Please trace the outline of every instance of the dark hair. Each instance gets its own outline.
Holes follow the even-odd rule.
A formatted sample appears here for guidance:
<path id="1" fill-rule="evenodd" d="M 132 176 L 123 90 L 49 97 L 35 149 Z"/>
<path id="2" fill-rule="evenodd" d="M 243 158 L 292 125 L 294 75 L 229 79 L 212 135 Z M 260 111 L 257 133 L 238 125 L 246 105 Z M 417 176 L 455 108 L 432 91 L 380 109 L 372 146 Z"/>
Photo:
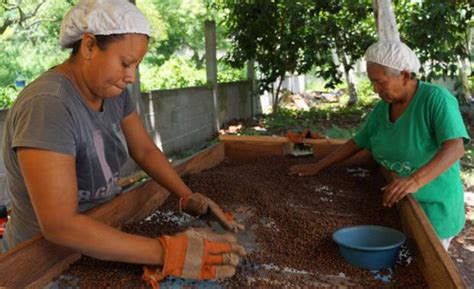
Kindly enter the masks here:
<path id="1" fill-rule="evenodd" d="M 110 35 L 95 35 L 96 43 L 100 50 L 104 50 L 106 49 L 108 44 L 115 41 L 119 40 L 125 37 L 126 34 L 112 34 Z M 71 55 L 76 55 L 79 50 L 82 40 L 83 39 L 81 39 L 73 43 L 71 47 L 72 49 Z"/>

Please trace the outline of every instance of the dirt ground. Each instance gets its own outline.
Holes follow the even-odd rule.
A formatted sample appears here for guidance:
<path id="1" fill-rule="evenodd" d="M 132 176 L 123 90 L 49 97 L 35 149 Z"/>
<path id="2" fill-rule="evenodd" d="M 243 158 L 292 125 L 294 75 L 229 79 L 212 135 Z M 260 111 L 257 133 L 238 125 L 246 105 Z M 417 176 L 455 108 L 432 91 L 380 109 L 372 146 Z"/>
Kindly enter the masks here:
<path id="1" fill-rule="evenodd" d="M 474 186 L 470 185 L 466 185 L 465 198 L 466 220 L 466 224 L 462 232 L 452 241 L 448 252 L 458 267 L 468 286 L 468 288 L 474 288 L 474 191 Z M 467 126 L 469 134 L 472 139 L 474 136 L 474 128 L 471 124 Z M 469 145 L 471 149 L 474 149 L 474 143 L 472 140 Z M 473 121 L 469 121 L 469 123 L 473 123 Z"/>
<path id="2" fill-rule="evenodd" d="M 452 240 L 448 253 L 452 258 L 460 271 L 469 288 L 474 288 L 474 192 L 465 192 L 466 216 L 466 224 L 461 234 Z"/>

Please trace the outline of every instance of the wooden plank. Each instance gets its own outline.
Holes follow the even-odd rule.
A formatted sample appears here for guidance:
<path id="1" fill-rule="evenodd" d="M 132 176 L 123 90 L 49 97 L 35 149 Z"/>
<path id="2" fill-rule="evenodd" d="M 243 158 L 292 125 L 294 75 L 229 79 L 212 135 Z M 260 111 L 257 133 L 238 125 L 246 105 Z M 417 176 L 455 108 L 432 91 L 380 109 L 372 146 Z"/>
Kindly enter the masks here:
<path id="1" fill-rule="evenodd" d="M 458 269 L 448 254 L 444 249 L 432 226 L 421 207 L 411 194 L 402 201 L 399 207 L 399 213 L 401 218 L 403 230 L 414 242 L 417 250 L 415 259 L 418 267 L 422 273 L 426 282 L 430 288 L 448 289 L 449 288 L 467 288 L 467 286 L 462 278 Z"/>
<path id="2" fill-rule="evenodd" d="M 226 135 L 220 135 L 218 139 L 222 142 L 240 142 L 261 143 L 287 143 L 288 141 L 286 137 L 268 136 L 246 136 Z"/>
<path id="3" fill-rule="evenodd" d="M 291 152 L 291 147 L 290 143 L 286 137 L 258 136 L 245 136 L 223 135 L 218 138 L 225 143 L 225 155 L 231 159 L 248 160 L 263 156 L 280 156 L 288 154 Z M 345 143 L 348 140 L 338 139 L 304 139 L 303 143 L 312 145 L 313 151 L 313 156 L 317 158 L 321 158 L 327 155 L 333 151 L 339 146 Z M 341 165 L 373 165 L 375 163 L 370 152 L 365 149 L 354 156 L 341 163 Z"/>
<path id="4" fill-rule="evenodd" d="M 187 160 L 182 164 L 175 168 L 178 174 L 182 176 L 187 174 L 191 174 L 198 173 L 204 170 L 212 167 L 217 165 L 224 159 L 225 155 L 224 145 L 223 143 L 219 143 L 214 146 L 204 150 L 196 155 Z"/>
<path id="5" fill-rule="evenodd" d="M 149 180 L 139 187 L 129 192 L 124 193 L 101 206 L 90 210 L 85 214 L 101 222 L 114 227 L 118 227 L 127 222 L 134 219 L 137 214 L 144 215 L 142 214 L 148 215 L 149 214 L 164 202 L 169 195 L 168 191 L 153 181 Z"/>
<path id="6" fill-rule="evenodd" d="M 77 261 L 82 257 L 79 253 L 71 253 L 70 255 L 66 256 L 66 257 L 55 264 L 47 271 L 45 275 L 41 276 L 37 280 L 30 284 L 25 287 L 27 289 L 42 289 L 55 278 L 57 277 L 58 273 L 58 272 L 62 272 L 67 269 L 70 265 L 71 264 Z"/>
<path id="7" fill-rule="evenodd" d="M 242 142 L 238 143 L 234 142 L 225 142 L 225 157 L 236 160 L 251 160 L 255 159 L 259 157 L 270 156 L 282 156 L 286 154 L 287 150 L 285 144 L 281 143 L 273 143 L 275 142 L 267 143 L 254 143 Z"/>
<path id="8" fill-rule="evenodd" d="M 462 277 L 457 267 L 449 255 L 445 250 L 441 242 L 423 210 L 411 193 L 401 201 L 397 206 L 401 220 L 403 230 L 409 239 L 413 241 L 416 248 L 416 254 L 415 259 L 418 267 L 422 273 L 425 280 L 429 287 L 437 289 L 462 288 L 468 288 Z M 389 172 L 382 168 L 381 171 L 385 178 L 390 181 L 397 177 L 393 172 Z"/>
<path id="9" fill-rule="evenodd" d="M 133 174 L 124 178 L 122 178 L 119 180 L 118 180 L 117 184 L 124 189 L 142 179 L 148 176 L 144 171 L 140 170 Z"/>
<path id="10" fill-rule="evenodd" d="M 0 269 L 2 272 L 0 275 L 0 286 L 3 288 L 10 288 L 14 289 L 25 288 L 36 281 L 42 279 L 48 272 L 52 268 L 59 269 L 64 266 L 63 260 L 69 258 L 69 261 L 74 261 L 80 258 L 80 255 L 71 250 L 46 241 L 43 237 L 39 235 L 21 244 L 0 257 Z"/>
<path id="11" fill-rule="evenodd" d="M 225 135 L 220 135 L 218 139 L 222 142 L 237 142 L 260 143 L 277 143 L 284 144 L 290 142 L 286 137 L 276 136 L 247 136 Z M 303 143 L 308 144 L 342 144 L 347 140 L 337 139 L 303 139 Z"/>
<path id="12" fill-rule="evenodd" d="M 281 156 L 286 154 L 289 149 L 288 145 L 288 141 L 286 137 L 260 136 L 246 136 L 224 135 L 219 136 L 219 140 L 225 144 L 225 157 L 236 160 L 251 160 L 265 156 Z"/>

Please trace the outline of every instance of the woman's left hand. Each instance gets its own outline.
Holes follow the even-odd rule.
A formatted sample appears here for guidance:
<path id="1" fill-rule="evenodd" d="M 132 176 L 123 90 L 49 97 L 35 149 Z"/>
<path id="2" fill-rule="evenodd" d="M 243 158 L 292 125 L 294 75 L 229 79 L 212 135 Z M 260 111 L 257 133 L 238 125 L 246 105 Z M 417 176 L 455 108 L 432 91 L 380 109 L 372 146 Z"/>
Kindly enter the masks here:
<path id="1" fill-rule="evenodd" d="M 405 197 L 408 193 L 414 193 L 419 190 L 421 186 L 414 176 L 408 176 L 410 177 L 398 178 L 394 179 L 391 183 L 385 186 L 381 189 L 384 193 L 383 198 L 383 205 L 387 207 L 391 207 Z"/>
<path id="2" fill-rule="evenodd" d="M 194 193 L 186 197 L 180 198 L 180 209 L 189 214 L 194 216 L 198 216 L 203 215 L 207 213 L 211 213 L 222 226 L 225 229 L 229 231 L 236 232 L 245 229 L 243 225 L 235 221 L 231 212 L 224 212 L 219 205 L 209 198 L 199 193 Z"/>

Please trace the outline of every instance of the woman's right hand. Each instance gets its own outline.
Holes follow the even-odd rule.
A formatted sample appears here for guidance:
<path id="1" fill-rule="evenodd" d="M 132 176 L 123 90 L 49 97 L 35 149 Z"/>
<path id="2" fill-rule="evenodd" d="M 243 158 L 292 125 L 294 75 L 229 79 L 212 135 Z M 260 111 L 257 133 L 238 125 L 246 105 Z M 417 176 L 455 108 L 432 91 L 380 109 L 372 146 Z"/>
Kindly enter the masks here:
<path id="1" fill-rule="evenodd" d="M 228 212 L 224 212 L 220 206 L 211 199 L 203 194 L 198 193 L 194 193 L 191 195 L 180 199 L 180 204 L 179 209 L 193 216 L 198 216 L 203 215 L 207 213 L 211 213 L 221 225 L 225 229 L 231 232 L 237 233 L 239 231 L 245 229 L 244 225 L 237 222 L 234 218 L 232 213 Z"/>
<path id="2" fill-rule="evenodd" d="M 294 165 L 289 168 L 289 175 L 304 176 L 309 176 L 318 174 L 322 169 L 319 163 L 313 163 L 309 164 L 306 164 Z"/>

